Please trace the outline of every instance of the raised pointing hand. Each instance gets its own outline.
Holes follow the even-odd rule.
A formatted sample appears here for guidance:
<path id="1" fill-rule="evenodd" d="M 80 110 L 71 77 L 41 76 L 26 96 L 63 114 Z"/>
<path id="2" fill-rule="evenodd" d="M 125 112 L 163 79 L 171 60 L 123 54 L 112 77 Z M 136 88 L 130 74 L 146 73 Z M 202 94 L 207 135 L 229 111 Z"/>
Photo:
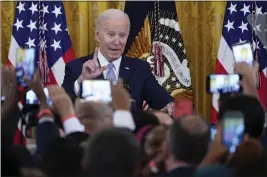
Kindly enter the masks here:
<path id="1" fill-rule="evenodd" d="M 90 79 L 94 79 L 99 76 L 107 69 L 108 69 L 108 66 L 106 66 L 100 67 L 97 57 L 98 57 L 98 49 L 96 46 L 93 58 L 90 60 L 89 60 L 83 64 L 82 72 L 78 80 L 80 82 L 84 80 Z"/>

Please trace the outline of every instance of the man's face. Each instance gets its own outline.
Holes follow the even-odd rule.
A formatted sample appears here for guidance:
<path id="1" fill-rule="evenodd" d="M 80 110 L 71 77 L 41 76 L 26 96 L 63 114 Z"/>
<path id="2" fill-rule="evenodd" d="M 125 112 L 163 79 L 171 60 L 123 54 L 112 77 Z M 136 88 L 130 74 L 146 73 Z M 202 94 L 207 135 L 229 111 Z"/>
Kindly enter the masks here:
<path id="1" fill-rule="evenodd" d="M 128 20 L 124 17 L 120 17 L 122 18 L 110 18 L 104 21 L 101 26 L 100 29 L 97 29 L 96 34 L 96 40 L 99 42 L 100 46 L 100 50 L 106 59 L 113 61 L 117 59 L 121 56 L 124 51 L 125 47 L 128 37 L 129 32 L 128 31 Z"/>

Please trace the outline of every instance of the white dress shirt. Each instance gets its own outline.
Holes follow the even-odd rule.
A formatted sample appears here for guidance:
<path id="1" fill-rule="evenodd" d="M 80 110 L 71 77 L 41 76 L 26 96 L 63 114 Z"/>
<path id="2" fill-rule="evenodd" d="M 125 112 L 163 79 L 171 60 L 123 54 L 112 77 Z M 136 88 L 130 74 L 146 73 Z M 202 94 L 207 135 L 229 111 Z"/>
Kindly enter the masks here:
<path id="1" fill-rule="evenodd" d="M 115 68 L 113 68 L 116 78 L 117 81 L 119 77 L 119 71 L 121 60 L 122 57 L 121 57 L 116 60 L 111 63 L 113 63 Z M 100 51 L 102 49 L 99 49 L 98 56 L 99 57 L 97 57 L 100 64 L 100 67 L 107 66 L 109 62 L 102 54 Z M 77 79 L 74 84 L 74 90 L 76 95 L 79 95 L 80 86 L 78 82 L 78 79 Z M 103 75 L 106 80 L 106 74 L 107 76 L 108 69 L 103 72 Z"/>
<path id="2" fill-rule="evenodd" d="M 125 110 L 116 110 L 113 114 L 113 126 L 116 127 L 121 127 L 131 129 L 129 130 L 134 131 L 136 127 L 132 114 L 129 111 Z M 72 134 L 70 133 L 77 132 L 84 132 L 85 130 L 85 129 L 84 125 L 82 125 L 77 117 L 71 117 L 63 122 L 63 124 L 65 135 Z M 47 121 L 49 120 L 45 120 L 43 121 Z M 39 122 L 41 120 L 40 118 Z M 43 117 L 42 119 L 44 119 Z"/>

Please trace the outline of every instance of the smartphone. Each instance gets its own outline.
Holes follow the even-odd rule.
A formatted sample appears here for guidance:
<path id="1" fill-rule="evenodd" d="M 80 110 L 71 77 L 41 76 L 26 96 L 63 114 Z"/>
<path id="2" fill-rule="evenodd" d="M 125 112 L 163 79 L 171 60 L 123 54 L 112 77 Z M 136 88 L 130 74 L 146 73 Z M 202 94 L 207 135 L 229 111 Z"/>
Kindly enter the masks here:
<path id="1" fill-rule="evenodd" d="M 217 130 L 216 125 L 212 124 L 210 127 L 211 141 L 213 141 L 217 132 Z"/>
<path id="2" fill-rule="evenodd" d="M 17 80 L 19 85 L 25 88 L 29 87 L 25 81 L 25 79 L 32 80 L 35 70 L 35 63 L 34 65 L 35 57 L 35 50 L 34 48 L 30 48 L 26 49 L 18 48 L 16 51 L 16 64 L 15 62 L 16 74 Z"/>
<path id="3" fill-rule="evenodd" d="M 236 62 L 245 62 L 249 64 L 251 66 L 253 65 L 253 61 L 254 59 L 253 55 L 253 51 L 250 43 L 248 42 L 242 42 L 244 43 L 239 43 L 233 44 L 232 49 L 234 57 Z"/>
<path id="4" fill-rule="evenodd" d="M 238 111 L 228 111 L 224 114 L 222 122 L 222 141 L 224 145 L 228 148 L 231 153 L 234 153 L 236 149 L 236 148 L 240 143 L 243 140 L 245 127 L 244 124 L 244 117 L 242 113 Z"/>
<path id="5" fill-rule="evenodd" d="M 106 80 L 84 80 L 81 84 L 80 98 L 84 101 L 88 101 L 101 102 L 108 103 L 112 101 L 111 88 L 110 81 Z"/>
<path id="6" fill-rule="evenodd" d="M 241 75 L 237 74 L 212 74 L 207 76 L 206 84 L 207 92 L 214 94 L 217 93 L 227 94 L 228 93 L 237 93 L 242 91 L 242 88 L 240 84 L 239 83 L 241 79 Z"/>
<path id="7" fill-rule="evenodd" d="M 35 93 L 33 90 L 29 90 L 26 94 L 25 103 L 27 105 L 39 105 L 40 103 L 40 102 Z M 52 101 L 49 95 L 48 90 L 49 89 L 45 88 L 43 89 L 47 99 L 47 103 L 51 108 L 52 106 Z"/>

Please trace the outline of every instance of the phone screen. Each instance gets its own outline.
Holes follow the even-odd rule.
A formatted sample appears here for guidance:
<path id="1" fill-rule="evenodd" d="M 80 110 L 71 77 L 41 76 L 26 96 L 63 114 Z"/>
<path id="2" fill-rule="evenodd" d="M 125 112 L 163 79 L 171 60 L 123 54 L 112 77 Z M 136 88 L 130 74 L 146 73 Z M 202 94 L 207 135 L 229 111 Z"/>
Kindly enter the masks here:
<path id="1" fill-rule="evenodd" d="M 232 47 L 233 52 L 234 56 L 236 62 L 245 62 L 249 64 L 251 67 L 253 64 L 253 53 L 252 48 L 250 43 L 237 43 L 239 44 L 234 44 Z"/>
<path id="2" fill-rule="evenodd" d="M 207 86 L 208 92 L 213 93 L 234 93 L 239 92 L 241 91 L 241 87 L 239 83 L 241 78 L 240 79 L 240 75 L 236 74 L 213 74 L 208 76 L 207 83 L 208 84 Z"/>
<path id="3" fill-rule="evenodd" d="M 24 49 L 19 48 L 16 52 L 16 74 L 17 80 L 20 86 L 25 87 L 29 86 L 26 84 L 25 79 L 32 80 L 34 74 L 35 66 L 34 68 L 35 54 L 35 50 L 34 48 Z"/>
<path id="4" fill-rule="evenodd" d="M 40 102 L 35 93 L 33 90 L 29 90 L 26 94 L 25 104 L 30 105 L 39 105 L 40 103 Z M 52 101 L 50 97 L 49 96 L 48 89 L 46 88 L 44 88 L 44 92 L 46 96 L 48 105 L 51 106 L 52 106 Z"/>
<path id="5" fill-rule="evenodd" d="M 212 140 L 214 140 L 215 136 L 217 132 L 217 129 L 215 125 L 211 125 L 210 127 L 211 139 Z"/>
<path id="6" fill-rule="evenodd" d="M 107 80 L 84 80 L 81 84 L 81 90 L 80 97 L 85 101 L 106 102 L 111 102 L 112 100 L 111 89 L 110 82 Z"/>
<path id="7" fill-rule="evenodd" d="M 226 113 L 223 119 L 223 133 L 222 137 L 223 143 L 228 148 L 231 153 L 234 153 L 238 144 L 242 141 L 244 134 L 244 128 L 245 130 L 244 123 L 244 119 L 242 114 L 240 113 L 233 112 L 230 112 Z"/>

